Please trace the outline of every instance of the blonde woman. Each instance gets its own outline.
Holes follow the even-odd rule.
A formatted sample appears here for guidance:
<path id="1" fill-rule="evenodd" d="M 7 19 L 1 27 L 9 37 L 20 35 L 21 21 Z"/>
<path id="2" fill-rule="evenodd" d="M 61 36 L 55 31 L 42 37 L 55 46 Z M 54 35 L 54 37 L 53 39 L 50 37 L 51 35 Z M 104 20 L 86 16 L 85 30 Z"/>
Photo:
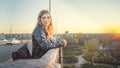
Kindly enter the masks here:
<path id="1" fill-rule="evenodd" d="M 41 58 L 48 50 L 61 47 L 64 46 L 64 48 L 67 44 L 66 40 L 62 39 L 58 40 L 55 42 L 54 43 L 51 39 L 53 38 L 53 31 L 54 33 L 52 18 L 50 14 L 47 10 L 43 10 L 39 13 L 38 17 L 38 21 L 36 26 L 33 31 L 32 36 L 32 41 L 33 47 L 32 54 L 32 58 L 37 59 Z"/>

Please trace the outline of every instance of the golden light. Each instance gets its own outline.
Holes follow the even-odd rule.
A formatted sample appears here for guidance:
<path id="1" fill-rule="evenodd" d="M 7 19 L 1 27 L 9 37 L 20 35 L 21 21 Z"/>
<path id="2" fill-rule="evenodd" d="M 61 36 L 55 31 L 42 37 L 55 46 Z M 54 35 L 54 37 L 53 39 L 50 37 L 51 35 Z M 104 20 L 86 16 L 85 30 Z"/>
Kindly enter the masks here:
<path id="1" fill-rule="evenodd" d="M 120 30 L 118 30 L 117 33 L 120 33 Z"/>

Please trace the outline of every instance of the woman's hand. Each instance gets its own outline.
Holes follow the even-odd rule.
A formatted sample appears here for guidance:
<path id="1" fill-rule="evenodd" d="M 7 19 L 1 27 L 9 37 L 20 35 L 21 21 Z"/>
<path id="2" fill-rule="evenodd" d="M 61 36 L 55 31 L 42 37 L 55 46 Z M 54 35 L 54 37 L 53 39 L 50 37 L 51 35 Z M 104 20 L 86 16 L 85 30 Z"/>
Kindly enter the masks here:
<path id="1" fill-rule="evenodd" d="M 64 47 L 68 46 L 67 45 L 67 41 L 64 39 L 61 40 L 64 42 Z"/>
<path id="2" fill-rule="evenodd" d="M 60 46 L 61 45 L 65 47 L 67 46 L 67 41 L 64 39 L 59 39 Z"/>

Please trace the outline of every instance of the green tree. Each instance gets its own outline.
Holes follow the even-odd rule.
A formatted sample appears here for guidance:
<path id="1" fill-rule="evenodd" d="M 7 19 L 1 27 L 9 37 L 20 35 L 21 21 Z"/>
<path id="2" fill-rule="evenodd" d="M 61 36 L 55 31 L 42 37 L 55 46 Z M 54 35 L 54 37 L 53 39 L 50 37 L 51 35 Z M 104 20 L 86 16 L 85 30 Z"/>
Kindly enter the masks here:
<path id="1" fill-rule="evenodd" d="M 79 45 L 79 40 L 82 35 L 83 34 L 79 33 L 77 35 L 76 33 L 73 37 L 73 44 L 78 45 Z"/>
<path id="2" fill-rule="evenodd" d="M 83 56 L 84 54 L 85 59 L 91 63 L 91 66 L 93 66 L 93 63 L 98 56 L 99 56 L 98 45 L 98 41 L 95 39 L 91 39 L 87 41 L 86 41 L 84 45 L 84 47 L 82 51 Z"/>

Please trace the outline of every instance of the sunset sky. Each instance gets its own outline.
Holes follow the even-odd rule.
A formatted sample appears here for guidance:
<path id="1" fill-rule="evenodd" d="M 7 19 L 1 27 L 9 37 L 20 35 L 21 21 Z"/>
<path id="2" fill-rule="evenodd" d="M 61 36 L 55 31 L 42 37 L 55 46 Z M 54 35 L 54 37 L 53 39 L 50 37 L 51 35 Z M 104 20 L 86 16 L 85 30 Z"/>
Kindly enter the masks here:
<path id="1" fill-rule="evenodd" d="M 69 33 L 117 33 L 115 32 L 120 33 L 120 0 L 50 0 L 52 1 L 51 10 L 51 14 L 53 18 L 55 33 L 64 33 L 65 31 L 69 31 Z M 48 9 L 49 0 L 0 0 L 0 33 L 10 33 L 10 26 L 12 29 L 12 33 L 32 33 L 37 21 L 37 17 L 39 12 L 44 9 Z"/>

